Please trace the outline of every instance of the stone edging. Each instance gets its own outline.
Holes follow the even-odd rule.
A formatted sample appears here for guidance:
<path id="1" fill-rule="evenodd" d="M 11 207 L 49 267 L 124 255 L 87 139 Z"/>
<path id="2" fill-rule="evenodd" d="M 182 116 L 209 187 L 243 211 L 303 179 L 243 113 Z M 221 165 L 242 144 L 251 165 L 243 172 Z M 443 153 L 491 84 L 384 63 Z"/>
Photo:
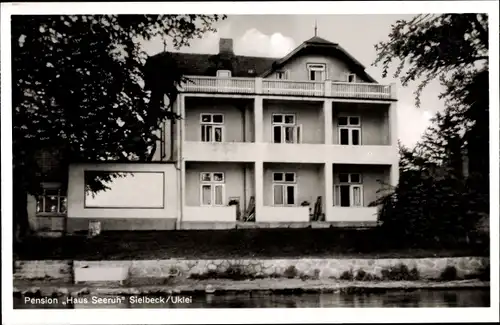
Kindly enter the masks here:
<path id="1" fill-rule="evenodd" d="M 86 267 L 108 267 L 125 266 L 129 268 L 129 278 L 167 278 L 174 274 L 180 278 L 188 278 L 209 273 L 220 274 L 235 268 L 248 275 L 258 277 L 291 277 L 287 274 L 292 268 L 296 278 L 303 276 L 308 278 L 321 279 L 340 279 L 346 272 L 350 273 L 355 277 L 361 270 L 377 278 L 382 278 L 384 270 L 403 265 L 409 270 L 417 270 L 419 279 L 439 279 L 443 271 L 448 267 L 452 267 L 456 269 L 457 278 L 463 278 L 480 272 L 489 266 L 489 257 L 451 257 L 449 258 L 389 259 L 262 259 L 245 259 L 187 260 L 179 259 L 157 260 L 114 261 L 15 261 L 14 279 L 23 280 L 59 280 L 72 283 L 73 268 Z"/>

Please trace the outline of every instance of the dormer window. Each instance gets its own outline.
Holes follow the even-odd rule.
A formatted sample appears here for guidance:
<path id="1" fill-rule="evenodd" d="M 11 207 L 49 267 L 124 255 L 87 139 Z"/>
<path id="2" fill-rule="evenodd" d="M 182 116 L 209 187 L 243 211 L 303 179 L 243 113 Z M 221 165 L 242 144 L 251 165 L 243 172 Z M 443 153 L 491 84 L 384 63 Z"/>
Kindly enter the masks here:
<path id="1" fill-rule="evenodd" d="M 288 70 L 278 70 L 280 71 L 276 71 L 276 79 L 280 79 L 282 80 L 289 79 L 288 74 Z"/>
<path id="2" fill-rule="evenodd" d="M 325 64 L 309 64 L 307 65 L 309 80 L 314 81 L 324 81 L 326 78 L 326 68 Z"/>
<path id="3" fill-rule="evenodd" d="M 230 78 L 231 76 L 231 71 L 229 70 L 217 70 L 217 77 L 222 78 Z"/>

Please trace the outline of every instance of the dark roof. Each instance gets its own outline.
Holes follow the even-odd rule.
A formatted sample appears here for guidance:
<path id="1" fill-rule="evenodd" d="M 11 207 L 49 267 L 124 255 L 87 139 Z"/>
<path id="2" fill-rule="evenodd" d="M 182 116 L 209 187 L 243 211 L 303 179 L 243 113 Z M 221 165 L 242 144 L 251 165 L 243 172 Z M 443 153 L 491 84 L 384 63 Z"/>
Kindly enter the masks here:
<path id="1" fill-rule="evenodd" d="M 150 58 L 151 63 L 166 60 L 175 60 L 179 68 L 184 75 L 206 75 L 215 76 L 217 70 L 223 69 L 232 70 L 232 77 L 255 77 L 260 75 L 270 68 L 278 58 L 258 57 L 222 54 L 197 54 L 189 53 L 167 52 L 158 54 Z"/>
<path id="2" fill-rule="evenodd" d="M 254 77 L 261 76 L 265 77 L 297 55 L 309 53 L 321 53 L 327 55 L 333 55 L 337 56 L 348 64 L 361 77 L 369 82 L 377 82 L 365 72 L 365 67 L 336 43 L 331 42 L 320 37 L 314 36 L 304 42 L 283 58 L 278 58 L 260 57 L 236 55 L 228 53 L 216 54 L 202 54 L 171 52 L 166 52 L 160 53 L 149 58 L 147 65 L 154 71 L 159 74 L 159 70 L 166 71 L 175 66 L 178 68 L 183 75 L 195 75 L 216 76 L 217 70 L 230 70 L 233 77 Z M 171 65 L 174 61 L 175 65 Z"/>
<path id="3" fill-rule="evenodd" d="M 319 44 L 332 45 L 336 45 L 338 44 L 329 41 L 317 36 L 315 36 L 311 38 L 310 39 L 305 41 L 304 43 L 309 44 Z"/>

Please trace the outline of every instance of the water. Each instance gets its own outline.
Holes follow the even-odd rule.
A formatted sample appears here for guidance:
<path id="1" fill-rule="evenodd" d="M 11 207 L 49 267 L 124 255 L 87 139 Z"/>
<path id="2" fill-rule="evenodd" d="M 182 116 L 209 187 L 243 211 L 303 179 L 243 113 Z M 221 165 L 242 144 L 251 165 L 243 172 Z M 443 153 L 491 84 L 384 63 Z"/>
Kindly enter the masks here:
<path id="1" fill-rule="evenodd" d="M 52 309 L 65 308 L 81 309 L 100 308 L 305 308 L 324 307 L 328 308 L 341 307 L 348 308 L 373 307 L 377 308 L 386 307 L 490 307 L 490 294 L 489 289 L 463 289 L 461 290 L 418 290 L 409 292 L 401 291 L 392 291 L 381 293 L 359 294 L 323 293 L 286 294 L 257 292 L 235 293 L 226 293 L 202 295 L 124 296 L 86 296 L 78 297 L 76 301 L 68 297 L 58 297 L 49 302 L 49 297 L 44 297 L 45 301 L 30 301 L 25 297 L 14 297 L 14 309 L 29 309 L 48 308 Z M 157 300 L 147 302 L 148 298 Z"/>

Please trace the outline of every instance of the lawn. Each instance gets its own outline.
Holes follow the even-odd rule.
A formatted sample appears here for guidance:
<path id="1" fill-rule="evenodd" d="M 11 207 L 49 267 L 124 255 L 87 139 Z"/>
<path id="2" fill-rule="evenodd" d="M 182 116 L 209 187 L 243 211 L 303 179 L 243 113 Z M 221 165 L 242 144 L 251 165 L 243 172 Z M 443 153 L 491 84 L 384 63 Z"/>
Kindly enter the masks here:
<path id="1" fill-rule="evenodd" d="M 225 258 L 229 259 L 246 258 L 271 258 L 320 257 L 342 258 L 357 257 L 378 258 L 456 256 L 465 256 L 470 255 L 487 256 L 489 252 L 485 244 L 465 245 L 451 247 L 426 247 L 421 244 L 418 248 L 404 247 L 392 242 L 377 229 L 363 230 L 341 229 L 307 229 L 240 229 L 211 231 L 206 230 L 113 232 L 104 232 L 100 236 L 89 239 L 84 235 L 76 235 L 58 238 L 29 238 L 15 248 L 16 259 L 25 260 L 62 259 L 97 260 L 163 259 L 174 258 L 197 259 Z"/>

